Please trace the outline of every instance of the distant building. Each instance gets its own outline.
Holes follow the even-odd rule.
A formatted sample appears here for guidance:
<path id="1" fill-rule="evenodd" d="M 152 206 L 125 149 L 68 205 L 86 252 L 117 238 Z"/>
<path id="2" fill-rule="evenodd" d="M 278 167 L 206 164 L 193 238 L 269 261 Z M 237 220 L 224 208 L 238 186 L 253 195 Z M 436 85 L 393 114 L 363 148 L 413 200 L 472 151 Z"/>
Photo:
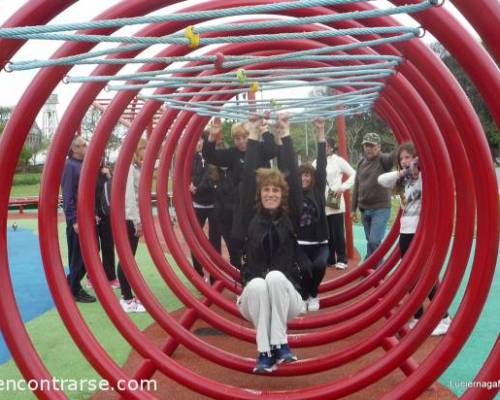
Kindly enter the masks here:
<path id="1" fill-rule="evenodd" d="M 41 148 L 43 139 L 43 135 L 42 131 L 36 122 L 35 121 L 32 127 L 29 132 L 25 142 L 26 145 L 30 150 L 35 151 Z"/>
<path id="2" fill-rule="evenodd" d="M 57 110 L 58 98 L 57 94 L 51 94 L 48 98 L 43 108 L 42 130 L 44 138 L 51 138 L 55 132 L 57 128 L 58 124 L 58 117 Z"/>

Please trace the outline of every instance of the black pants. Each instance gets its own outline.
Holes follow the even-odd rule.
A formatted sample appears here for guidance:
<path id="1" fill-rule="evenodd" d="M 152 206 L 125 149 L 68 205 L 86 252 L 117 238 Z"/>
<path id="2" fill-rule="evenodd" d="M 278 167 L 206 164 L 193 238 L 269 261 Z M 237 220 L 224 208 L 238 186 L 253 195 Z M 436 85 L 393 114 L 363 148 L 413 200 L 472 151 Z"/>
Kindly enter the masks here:
<path id="1" fill-rule="evenodd" d="M 122 296 L 124 300 L 130 300 L 134 297 L 129 283 L 119 262 L 117 269 L 117 273 L 120 284 L 121 292 Z M 127 220 L 126 222 L 129 241 L 133 255 L 135 256 L 138 245 L 139 239 L 135 234 L 136 232 L 134 224 L 132 220 Z"/>
<path id="2" fill-rule="evenodd" d="M 80 246 L 79 237 L 73 228 L 73 224 L 69 224 L 66 228 L 66 236 L 67 238 L 68 252 L 69 274 L 67 278 L 71 291 L 73 295 L 77 295 L 82 288 L 81 281 L 85 275 L 86 270 L 81 253 Z"/>
<path id="3" fill-rule="evenodd" d="M 406 253 L 415 235 L 413 234 L 405 234 L 401 233 L 399 240 L 399 245 L 401 257 Z M 419 319 L 422 317 L 424 310 L 422 304 L 417 311 L 414 316 L 414 318 Z M 429 300 L 433 299 L 436 293 L 437 289 L 437 285 L 434 285 L 431 290 L 428 296 Z M 446 312 L 443 318 L 448 317 L 448 312 Z"/>
<path id="4" fill-rule="evenodd" d="M 111 281 L 116 279 L 115 264 L 114 239 L 113 241 L 110 217 L 108 216 L 103 216 L 100 220 L 99 224 L 97 224 L 97 234 L 101 253 L 102 261 L 106 275 L 108 280 Z"/>
<path id="5" fill-rule="evenodd" d="M 300 249 L 305 256 L 310 260 L 310 274 L 305 274 L 304 279 L 306 280 L 303 284 L 304 292 L 312 297 L 317 297 L 318 293 L 318 288 L 325 274 L 327 264 L 329 255 L 329 249 L 327 244 L 320 244 L 316 245 L 300 245 Z"/>
<path id="6" fill-rule="evenodd" d="M 233 266 L 240 270 L 241 269 L 242 255 L 242 245 L 235 240 L 232 234 L 232 226 L 233 222 L 232 211 L 229 212 L 232 214 L 225 215 L 218 218 L 220 230 L 221 235 L 225 242 L 228 250 L 230 262 Z"/>
<path id="7" fill-rule="evenodd" d="M 209 227 L 209 240 L 213 247 L 220 253 L 221 251 L 221 237 L 218 220 L 215 217 L 215 208 L 194 208 L 198 221 L 199 225 L 203 228 L 208 219 Z M 202 267 L 198 261 L 192 253 L 193 266 L 200 276 L 204 276 Z"/>
<path id="8" fill-rule="evenodd" d="M 329 264 L 333 265 L 339 262 L 347 264 L 346 247 L 345 235 L 344 222 L 344 217 L 345 213 L 339 213 L 337 214 L 332 214 L 327 216 L 328 223 L 329 227 L 329 247 L 330 251 L 329 260 Z"/>

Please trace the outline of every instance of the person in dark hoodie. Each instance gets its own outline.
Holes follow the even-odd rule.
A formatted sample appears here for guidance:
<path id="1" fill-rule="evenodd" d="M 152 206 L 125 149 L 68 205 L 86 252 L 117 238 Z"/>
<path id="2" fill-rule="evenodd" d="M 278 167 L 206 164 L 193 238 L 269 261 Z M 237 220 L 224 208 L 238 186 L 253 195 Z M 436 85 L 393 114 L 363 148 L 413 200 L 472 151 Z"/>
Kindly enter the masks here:
<path id="1" fill-rule="evenodd" d="M 68 249 L 69 267 L 69 273 L 67 278 L 73 297 L 77 302 L 88 303 L 97 301 L 94 296 L 90 295 L 82 288 L 81 281 L 86 274 L 86 270 L 81 253 L 80 247 L 79 232 L 77 220 L 77 201 L 79 181 L 82 163 L 86 153 L 87 143 L 81 136 L 76 136 L 72 142 L 69 154 L 64 166 L 62 177 L 61 186 L 63 198 L 63 207 L 66 220 L 66 233 Z"/>
<path id="2" fill-rule="evenodd" d="M 297 357 L 292 353 L 287 340 L 287 321 L 306 311 L 305 304 L 300 293 L 302 278 L 300 268 L 297 262 L 298 255 L 297 230 L 302 204 L 302 196 L 293 144 L 289 134 L 288 116 L 280 113 L 277 125 L 277 134 L 282 137 L 282 147 L 281 156 L 284 170 L 289 172 L 286 179 L 282 172 L 275 168 L 259 168 L 260 157 L 259 153 L 260 141 L 259 119 L 253 119 L 246 125 L 250 133 L 240 189 L 240 201 L 242 222 L 235 232 L 240 239 L 244 239 L 244 261 L 241 271 L 241 280 L 244 287 L 241 295 L 237 300 L 237 305 L 243 317 L 252 322 L 256 330 L 256 342 L 259 355 L 254 369 L 255 374 L 272 372 L 279 364 L 296 361 Z"/>
<path id="3" fill-rule="evenodd" d="M 229 251 L 231 263 L 237 268 L 241 269 L 241 253 L 242 243 L 237 240 L 234 231 L 241 222 L 239 207 L 239 187 L 244 166 L 248 137 L 249 134 L 244 123 L 236 123 L 232 125 L 231 132 L 235 146 L 227 149 L 216 149 L 216 138 L 221 135 L 221 126 L 220 121 L 215 121 L 209 128 L 209 137 L 203 142 L 202 154 L 205 160 L 210 164 L 220 167 L 227 167 L 226 173 L 232 180 L 232 187 L 220 193 L 227 197 L 223 200 L 224 208 L 231 210 L 224 223 L 231 226 L 231 239 L 225 241 Z M 268 132 L 263 132 L 262 139 L 258 144 L 258 167 L 270 167 L 269 160 L 278 155 L 278 148 L 274 140 L 274 136 Z M 260 125 L 258 129 L 267 130 L 267 125 Z"/>
<path id="4" fill-rule="evenodd" d="M 95 211 L 97 227 L 96 226 L 99 245 L 101 251 L 102 263 L 110 286 L 115 289 L 120 287 L 116 274 L 114 246 L 110 217 L 111 176 L 110 170 L 103 161 L 100 166 L 98 177 L 97 176 L 95 203 Z M 89 286 L 92 287 L 91 279 L 88 277 Z"/>
<path id="5" fill-rule="evenodd" d="M 213 247 L 220 253 L 221 247 L 219 222 L 216 217 L 215 210 L 215 197 L 217 186 L 217 168 L 207 163 L 202 154 L 203 138 L 197 142 L 196 152 L 194 155 L 193 160 L 190 189 L 192 195 L 193 205 L 199 224 L 203 228 L 208 219 L 209 227 L 209 240 Z M 193 265 L 200 276 L 204 276 L 203 268 L 192 254 Z"/>
<path id="6" fill-rule="evenodd" d="M 298 241 L 302 255 L 306 257 L 304 265 L 310 266 L 310 273 L 304 274 L 304 291 L 306 296 L 308 311 L 318 311 L 320 307 L 318 295 L 318 288 L 325 274 L 329 256 L 329 248 L 328 244 L 329 230 L 325 210 L 326 164 L 326 150 L 325 123 L 321 117 L 314 120 L 318 144 L 317 165 L 315 169 L 311 164 L 302 164 L 298 169 L 301 179 L 303 203 L 298 232 Z"/>

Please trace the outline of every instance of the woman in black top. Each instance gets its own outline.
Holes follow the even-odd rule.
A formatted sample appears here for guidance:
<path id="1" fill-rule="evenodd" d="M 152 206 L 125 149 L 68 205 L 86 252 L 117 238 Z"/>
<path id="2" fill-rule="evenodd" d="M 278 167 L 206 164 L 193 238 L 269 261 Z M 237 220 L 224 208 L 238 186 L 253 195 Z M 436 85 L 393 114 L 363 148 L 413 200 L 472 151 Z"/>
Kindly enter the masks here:
<path id="1" fill-rule="evenodd" d="M 298 247 L 296 234 L 302 201 L 302 197 L 293 145 L 289 132 L 288 116 L 280 114 L 276 129 L 282 141 L 281 163 L 289 172 L 287 179 L 278 169 L 259 168 L 259 125 L 262 120 L 255 119 L 248 122 L 249 136 L 240 190 L 241 219 L 237 233 L 244 242 L 244 260 L 241 271 L 241 280 L 245 288 L 237 301 L 238 308 L 244 317 L 253 323 L 256 329 L 256 339 L 259 356 L 253 372 L 260 373 L 271 372 L 281 363 L 296 361 L 297 357 L 292 353 L 287 343 L 287 322 L 306 310 L 300 292 L 302 276 L 297 262 Z"/>
<path id="2" fill-rule="evenodd" d="M 310 267 L 310 273 L 304 275 L 304 290 L 307 303 L 308 311 L 319 311 L 318 288 L 324 276 L 328 262 L 329 252 L 328 242 L 329 232 L 325 209 L 326 169 L 326 142 L 323 118 L 318 118 L 314 121 L 318 144 L 317 165 L 315 169 L 311 164 L 304 164 L 299 167 L 299 174 L 301 178 L 303 202 L 302 211 L 300 218 L 298 234 L 298 243 L 306 264 Z"/>
<path id="3" fill-rule="evenodd" d="M 95 211 L 97 226 L 97 235 L 102 257 L 102 261 L 106 274 L 108 280 L 112 288 L 120 288 L 115 269 L 115 262 L 114 243 L 111 226 L 110 216 L 111 172 L 109 168 L 105 165 L 103 160 L 101 164 L 96 184 Z M 90 277 L 88 277 L 89 286 L 92 286 Z"/>
<path id="4" fill-rule="evenodd" d="M 215 199 L 217 186 L 218 182 L 217 167 L 207 163 L 202 154 L 202 147 L 204 138 L 200 138 L 197 144 L 196 151 L 193 157 L 190 191 L 192 195 L 193 206 L 199 225 L 203 228 L 208 219 L 208 224 L 209 240 L 213 247 L 220 253 L 221 251 L 221 246 L 219 222 L 215 213 Z M 196 258 L 192 255 L 193 266 L 200 276 L 204 276 L 203 268 Z M 204 133 L 205 137 L 209 134 Z"/>
<path id="5" fill-rule="evenodd" d="M 223 196 L 222 202 L 218 204 L 219 208 L 222 204 L 226 217 L 219 222 L 225 223 L 226 227 L 223 226 L 223 230 L 230 230 L 230 234 L 226 234 L 226 244 L 229 251 L 231 262 L 236 268 L 240 269 L 241 265 L 241 253 L 242 243 L 238 241 L 235 231 L 239 229 L 238 222 L 241 219 L 239 205 L 240 203 L 239 192 L 245 160 L 245 154 L 247 150 L 248 135 L 247 124 L 241 123 L 235 123 L 231 128 L 231 135 L 233 138 L 235 146 L 227 149 L 216 149 L 216 137 L 222 135 L 222 129 L 220 121 L 214 121 L 209 130 L 210 134 L 204 142 L 202 150 L 203 156 L 207 162 L 219 167 L 226 168 L 225 175 L 231 179 L 231 182 L 226 181 L 226 190 L 220 192 L 219 194 Z M 277 156 L 278 150 L 272 134 L 265 131 L 265 123 L 258 126 L 264 132 L 260 137 L 263 139 L 258 141 L 258 162 L 256 167 L 270 167 L 269 160 Z"/>

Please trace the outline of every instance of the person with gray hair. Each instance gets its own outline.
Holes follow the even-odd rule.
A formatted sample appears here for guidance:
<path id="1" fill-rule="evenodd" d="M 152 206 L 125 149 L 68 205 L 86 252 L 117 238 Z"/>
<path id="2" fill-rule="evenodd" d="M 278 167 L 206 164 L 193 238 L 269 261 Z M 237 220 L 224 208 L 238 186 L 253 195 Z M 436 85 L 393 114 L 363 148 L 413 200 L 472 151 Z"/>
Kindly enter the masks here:
<path id="1" fill-rule="evenodd" d="M 68 252 L 69 273 L 67 279 L 74 299 L 78 302 L 87 303 L 91 303 L 96 301 L 95 297 L 87 293 L 81 286 L 81 281 L 86 274 L 86 270 L 80 250 L 79 232 L 77 220 L 77 201 L 79 181 L 82 163 L 86 153 L 87 145 L 86 141 L 80 136 L 76 136 L 73 140 L 69 151 L 68 158 L 65 163 L 62 177 L 61 186 L 63 197 L 63 206 L 66 222 L 66 233 Z"/>
<path id="2" fill-rule="evenodd" d="M 367 241 L 367 246 L 366 259 L 370 256 L 380 244 L 385 234 L 386 227 L 390 216 L 391 204 L 391 191 L 379 185 L 377 179 L 383 173 L 391 171 L 393 167 L 393 154 L 381 153 L 381 141 L 380 136 L 376 133 L 367 133 L 363 138 L 362 144 L 364 155 L 358 163 L 355 179 L 352 198 L 352 211 L 351 216 L 354 223 L 358 220 L 356 211 L 359 208 L 361 212 L 361 217 Z"/>

